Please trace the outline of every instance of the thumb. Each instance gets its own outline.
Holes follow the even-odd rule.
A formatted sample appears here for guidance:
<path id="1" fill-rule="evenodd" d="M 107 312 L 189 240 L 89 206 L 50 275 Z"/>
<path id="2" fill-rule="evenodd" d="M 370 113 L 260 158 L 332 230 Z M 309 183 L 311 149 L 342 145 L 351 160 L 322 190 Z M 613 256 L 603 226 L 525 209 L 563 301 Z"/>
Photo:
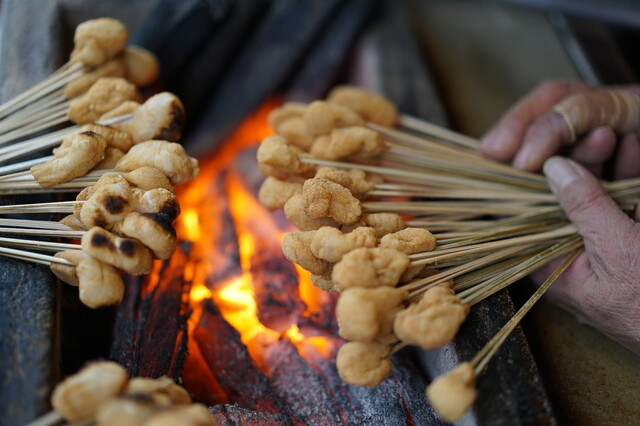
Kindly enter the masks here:
<path id="1" fill-rule="evenodd" d="M 543 169 L 552 190 L 569 219 L 575 225 L 582 236 L 588 249 L 603 249 L 613 241 L 623 240 L 630 235 L 635 222 L 623 212 L 610 196 L 606 192 L 597 179 L 584 168 L 577 163 L 569 159 L 560 157 L 551 157 L 545 163 Z"/>

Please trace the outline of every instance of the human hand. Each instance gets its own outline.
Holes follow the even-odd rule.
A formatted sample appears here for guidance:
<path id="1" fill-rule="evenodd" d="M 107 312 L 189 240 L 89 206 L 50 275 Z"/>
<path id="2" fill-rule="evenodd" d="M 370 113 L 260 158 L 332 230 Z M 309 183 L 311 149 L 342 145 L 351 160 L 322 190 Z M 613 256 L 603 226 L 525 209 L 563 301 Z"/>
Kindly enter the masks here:
<path id="1" fill-rule="evenodd" d="M 482 139 L 480 145 L 480 150 L 485 156 L 501 161 L 513 163 L 514 167 L 525 170 L 538 171 L 546 159 L 564 148 L 569 148 L 568 156 L 582 164 L 595 175 L 601 175 L 603 166 L 611 157 L 615 157 L 614 178 L 621 179 L 640 175 L 640 142 L 638 138 L 638 125 L 633 131 L 623 135 L 617 135 L 612 126 L 604 126 L 596 119 L 588 120 L 581 125 L 579 134 L 573 135 L 571 129 L 562 115 L 552 110 L 553 106 L 573 95 L 585 91 L 594 92 L 600 88 L 576 81 L 552 81 L 539 86 L 512 107 Z M 624 90 L 640 95 L 640 86 L 624 86 Z M 572 144 L 574 137 L 584 136 L 578 143 Z M 635 116 L 640 116 L 640 112 L 636 112 Z"/>
<path id="2" fill-rule="evenodd" d="M 552 190 L 568 217 L 575 225 L 583 237 L 585 250 L 549 289 L 548 294 L 558 304 L 572 313 L 580 320 L 592 326 L 640 356 L 640 222 L 640 208 L 636 210 L 635 221 L 622 211 L 608 195 L 595 177 L 574 161 L 559 157 L 552 157 L 544 163 L 544 170 Z M 556 265 L 549 265 L 533 275 L 535 280 L 541 282 L 553 269 Z"/>

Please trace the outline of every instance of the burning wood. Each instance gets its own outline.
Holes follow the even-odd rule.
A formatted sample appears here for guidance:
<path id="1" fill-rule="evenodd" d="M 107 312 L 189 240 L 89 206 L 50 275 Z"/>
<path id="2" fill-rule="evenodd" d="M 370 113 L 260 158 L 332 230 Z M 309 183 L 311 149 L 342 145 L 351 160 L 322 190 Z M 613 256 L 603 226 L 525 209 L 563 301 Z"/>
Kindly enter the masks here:
<path id="1" fill-rule="evenodd" d="M 176 357 L 184 357 L 182 375 L 185 385 L 193 394 L 195 399 L 211 405 L 219 417 L 247 419 L 264 422 L 276 419 L 287 422 L 352 422 L 389 420 L 405 423 L 410 415 L 424 423 L 435 419 L 425 404 L 417 404 L 427 383 L 416 372 L 416 365 L 405 356 L 383 387 L 389 395 L 379 401 L 380 391 L 356 389 L 340 380 L 332 360 L 341 341 L 334 336 L 337 329 L 333 312 L 334 296 L 320 291 L 312 285 L 307 272 L 286 262 L 279 248 L 283 233 L 275 219 L 251 197 L 260 176 L 244 173 L 241 177 L 232 162 L 236 155 L 225 155 L 203 166 L 202 177 L 178 191 L 184 212 L 177 222 L 178 233 L 192 241 L 188 257 L 178 259 L 159 274 L 152 272 L 147 286 L 155 289 L 168 283 L 170 275 L 189 282 L 191 301 L 192 314 L 189 320 L 188 356 L 179 352 L 167 340 L 162 345 Z M 140 314 L 125 302 L 118 308 L 130 318 Z M 237 151 L 246 145 L 239 135 L 226 146 Z M 248 137 L 253 144 L 262 127 L 254 128 Z M 153 327 L 148 323 L 139 329 L 141 335 Z M 168 374 L 165 370 L 155 369 L 154 375 Z M 275 306 L 267 290 L 277 298 Z M 150 364 L 158 365 L 150 352 Z M 246 130 L 240 128 L 238 134 L 247 134 Z M 135 353 L 143 357 L 144 350 Z M 242 411 L 232 404 L 242 405 Z M 260 123 L 265 116 L 261 110 Z"/>

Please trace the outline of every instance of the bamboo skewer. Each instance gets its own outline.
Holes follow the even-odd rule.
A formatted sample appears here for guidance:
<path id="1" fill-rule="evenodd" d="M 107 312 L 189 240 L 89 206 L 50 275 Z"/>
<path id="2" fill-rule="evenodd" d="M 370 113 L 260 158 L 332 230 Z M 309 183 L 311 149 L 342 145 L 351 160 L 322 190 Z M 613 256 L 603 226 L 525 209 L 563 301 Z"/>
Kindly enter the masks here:
<path id="1" fill-rule="evenodd" d="M 54 157 L 52 156 L 46 156 L 31 160 L 0 167 L 0 180 L 6 179 L 10 179 L 12 176 L 8 174 L 23 170 L 27 170 L 34 166 L 45 162 Z"/>
<path id="2" fill-rule="evenodd" d="M 455 199 L 474 199 L 497 200 L 511 200 L 541 202 L 555 202 L 556 200 L 552 194 L 534 193 L 524 193 L 515 191 L 481 190 L 472 191 L 461 189 L 440 189 L 403 184 L 377 184 L 373 191 L 368 191 L 365 195 L 372 196 L 401 197 L 440 198 Z"/>
<path id="3" fill-rule="evenodd" d="M 9 116 L 1 120 L 0 123 L 8 123 L 18 119 L 22 119 L 29 116 L 31 114 L 37 113 L 69 100 L 63 95 L 63 90 L 60 89 L 41 98 L 32 104 L 13 113 Z"/>
<path id="4" fill-rule="evenodd" d="M 477 150 L 478 145 L 478 141 L 470 137 L 456 132 L 444 127 L 436 125 L 406 114 L 400 114 L 398 118 L 398 124 L 402 127 L 425 134 L 426 135 L 435 137 L 443 141 L 456 144 L 467 149 Z"/>
<path id="5" fill-rule="evenodd" d="M 405 181 L 410 183 L 421 182 L 427 183 L 434 186 L 441 185 L 445 188 L 450 187 L 465 189 L 476 188 L 485 190 L 494 189 L 513 190 L 513 187 L 505 184 L 493 183 L 441 173 L 423 172 L 412 170 L 407 170 L 391 167 L 373 166 L 354 163 L 343 162 L 324 160 L 308 157 L 299 157 L 300 162 L 304 163 L 341 169 L 354 169 L 392 178 L 395 180 Z"/>
<path id="6" fill-rule="evenodd" d="M 451 158 L 451 155 L 438 155 L 438 153 L 427 152 L 403 147 L 393 147 L 393 145 L 387 144 L 390 148 L 381 157 L 384 162 L 391 163 L 396 163 L 420 169 L 448 173 L 452 171 L 458 175 L 470 178 L 497 182 L 511 185 L 518 188 L 523 188 L 535 191 L 549 191 L 545 181 L 535 181 L 521 178 L 512 174 L 499 173 L 486 167 L 481 167 L 482 163 L 475 158 L 471 158 L 468 162 L 463 160 L 455 161 Z"/>
<path id="7" fill-rule="evenodd" d="M 374 201 L 372 202 L 363 202 L 362 207 L 365 212 L 391 212 L 421 214 L 444 213 L 450 212 L 457 213 L 474 213 L 477 215 L 484 215 L 489 214 L 498 215 L 502 214 L 513 215 L 527 212 L 533 210 L 538 206 L 534 204 L 499 202 L 431 202 L 409 201 L 405 202 L 393 201 Z"/>
<path id="8" fill-rule="evenodd" d="M 511 247 L 488 255 L 452 268 L 448 269 L 429 277 L 420 280 L 412 281 L 399 287 L 409 291 L 408 298 L 414 299 L 421 294 L 430 288 L 444 282 L 498 261 L 516 254 L 521 251 L 521 247 Z"/>
<path id="9" fill-rule="evenodd" d="M 55 411 L 51 411 L 46 414 L 25 425 L 26 426 L 51 426 L 59 424 L 64 420 L 63 416 L 59 412 Z"/>
<path id="10" fill-rule="evenodd" d="M 35 100 L 65 86 L 70 81 L 76 78 L 82 74 L 82 69 L 83 65 L 79 62 L 69 61 L 58 70 L 46 79 L 1 105 L 0 106 L 0 118 L 5 117 L 11 113 L 20 109 L 31 103 Z"/>
<path id="11" fill-rule="evenodd" d="M 29 111 L 22 116 L 18 117 L 13 117 L 11 121 L 0 122 L 0 134 L 6 134 L 12 131 L 20 129 L 29 131 L 28 129 L 39 123 L 51 121 L 50 120 L 55 117 L 59 118 L 66 115 L 70 102 L 66 100 L 66 102 L 55 104 L 43 110 Z"/>
<path id="12" fill-rule="evenodd" d="M 409 257 L 412 261 L 412 265 L 426 265 L 453 258 L 458 255 L 463 254 L 471 254 L 515 246 L 523 246 L 532 242 L 547 241 L 568 236 L 575 235 L 577 231 L 573 225 L 568 225 L 553 231 L 544 232 L 536 234 L 484 243 L 474 244 L 468 246 L 439 250 L 411 255 Z"/>
<path id="13" fill-rule="evenodd" d="M 65 111 L 64 114 L 58 114 L 41 121 L 25 127 L 11 131 L 0 136 L 0 145 L 5 145 L 14 142 L 19 139 L 26 137 L 40 131 L 45 130 L 54 126 L 67 122 L 68 119 Z"/>
<path id="14" fill-rule="evenodd" d="M 52 256 L 35 253 L 28 251 L 8 248 L 4 247 L 0 247 L 0 255 L 13 258 L 32 262 L 46 265 L 50 265 L 54 263 L 71 266 L 76 266 L 73 263 L 65 259 L 60 258 Z"/>
<path id="15" fill-rule="evenodd" d="M 466 159 L 476 164 L 480 163 L 488 167 L 505 174 L 514 177 L 519 177 L 526 181 L 537 182 L 541 184 L 541 190 L 546 187 L 544 177 L 534 173 L 522 171 L 509 166 L 480 156 L 475 149 L 473 151 L 469 150 L 459 149 L 420 137 L 393 129 L 369 123 L 368 122 L 367 126 L 392 140 L 397 143 L 407 144 L 411 146 L 425 149 L 429 149 L 429 152 L 434 152 L 448 153 L 463 160 Z"/>
<path id="16" fill-rule="evenodd" d="M 578 248 L 568 255 L 565 259 L 552 273 L 545 281 L 503 327 L 474 357 L 470 362 L 474 366 L 474 370 L 476 375 L 480 374 L 494 355 L 510 334 L 520 322 L 522 319 L 539 300 L 548 289 L 557 279 L 572 263 L 583 250 Z"/>
<path id="17" fill-rule="evenodd" d="M 29 174 L 22 174 L 9 177 L 5 176 L 0 179 L 0 194 L 28 194 L 64 192 L 78 192 L 88 186 L 94 185 L 98 181 L 100 177 L 106 173 L 113 173 L 113 169 L 103 169 L 99 170 L 94 170 L 84 175 L 66 182 L 49 187 L 43 187 Z"/>
<path id="18" fill-rule="evenodd" d="M 20 219 L 0 218 L 0 226 L 9 226 L 21 228 L 34 229 L 56 230 L 67 231 L 73 231 L 73 229 L 68 226 L 56 221 L 39 220 L 27 219 Z"/>
<path id="19" fill-rule="evenodd" d="M 75 205 L 83 203 L 85 201 L 66 201 L 64 202 L 36 203 L 30 204 L 6 205 L 0 207 L 0 214 L 35 213 L 73 213 Z"/>
<path id="20" fill-rule="evenodd" d="M 478 286 L 473 287 L 458 294 L 458 296 L 464 303 L 472 305 L 490 296 L 514 282 L 526 276 L 548 262 L 582 246 L 582 241 L 580 236 L 574 236 L 574 237 L 564 240 L 537 254 L 530 257 L 522 263 L 513 268 L 502 273 Z"/>
<path id="21" fill-rule="evenodd" d="M 11 246 L 29 248 L 33 249 L 57 252 L 57 251 L 72 250 L 81 250 L 81 244 L 72 244 L 52 242 L 42 241 L 36 240 L 20 239 L 0 237 L 0 243 L 5 244 Z"/>
<path id="22" fill-rule="evenodd" d="M 0 234 L 32 235 L 47 237 L 63 237 L 67 238 L 78 239 L 82 237 L 85 233 L 85 231 L 65 230 L 48 230 L 36 229 L 14 228 L 0 227 Z"/>

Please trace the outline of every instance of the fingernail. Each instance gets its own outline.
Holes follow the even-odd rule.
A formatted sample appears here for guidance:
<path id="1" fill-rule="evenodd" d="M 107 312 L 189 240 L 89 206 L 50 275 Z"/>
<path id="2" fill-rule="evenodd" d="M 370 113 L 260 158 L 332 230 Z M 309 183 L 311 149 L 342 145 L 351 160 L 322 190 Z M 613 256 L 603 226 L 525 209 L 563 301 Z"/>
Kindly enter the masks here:
<path id="1" fill-rule="evenodd" d="M 512 138 L 511 132 L 507 129 L 501 128 L 494 131 L 490 131 L 482 140 L 480 145 L 483 152 L 490 153 L 495 153 L 500 152 L 504 150 L 508 147 L 509 142 Z"/>
<path id="2" fill-rule="evenodd" d="M 554 187 L 561 190 L 570 184 L 582 175 L 581 171 L 571 160 L 564 158 L 555 156 L 550 158 L 544 163 L 543 170 L 548 179 L 550 184 Z"/>
<path id="3" fill-rule="evenodd" d="M 520 150 L 517 154 L 512 163 L 515 168 L 522 170 L 527 170 L 529 166 L 530 162 L 531 152 L 531 146 L 525 144 Z"/>

